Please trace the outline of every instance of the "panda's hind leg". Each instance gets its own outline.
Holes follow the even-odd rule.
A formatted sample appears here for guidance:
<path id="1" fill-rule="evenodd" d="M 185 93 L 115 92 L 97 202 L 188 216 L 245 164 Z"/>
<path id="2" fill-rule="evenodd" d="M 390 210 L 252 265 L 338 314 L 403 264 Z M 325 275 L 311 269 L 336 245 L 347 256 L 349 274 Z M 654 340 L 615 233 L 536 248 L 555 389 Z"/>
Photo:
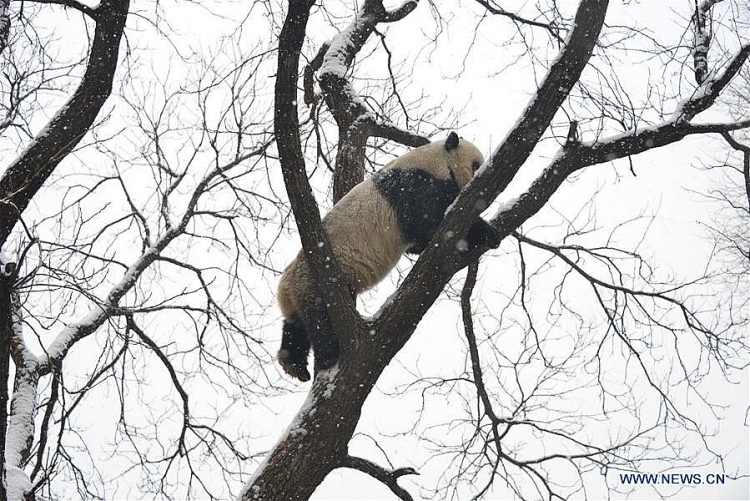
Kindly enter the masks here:
<path id="1" fill-rule="evenodd" d="M 310 306 L 310 310 L 308 312 L 309 336 L 314 352 L 314 366 L 315 372 L 333 367 L 339 359 L 339 343 L 334 334 L 328 311 L 322 299 L 317 297 Z"/>
<path id="2" fill-rule="evenodd" d="M 310 348 L 310 344 L 305 325 L 301 319 L 291 320 L 285 319 L 283 324 L 282 333 L 282 342 L 277 357 L 285 372 L 291 376 L 298 379 L 303 382 L 310 380 L 310 374 L 307 368 L 307 361 Z"/>

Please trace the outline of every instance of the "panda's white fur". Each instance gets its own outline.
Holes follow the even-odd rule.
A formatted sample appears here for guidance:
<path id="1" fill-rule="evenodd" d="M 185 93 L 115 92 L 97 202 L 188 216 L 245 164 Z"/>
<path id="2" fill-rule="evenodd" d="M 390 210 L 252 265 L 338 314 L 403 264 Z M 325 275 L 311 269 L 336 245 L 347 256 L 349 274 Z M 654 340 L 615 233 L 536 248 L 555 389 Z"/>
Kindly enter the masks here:
<path id="1" fill-rule="evenodd" d="M 415 149 L 393 160 L 377 173 L 356 186 L 332 207 L 322 222 L 342 274 L 340 282 L 354 294 L 358 294 L 376 285 L 394 268 L 401 256 L 416 244 L 402 230 L 393 200 L 386 200 L 375 181 L 389 175 L 388 171 L 399 170 L 406 171 L 417 170 L 441 182 L 458 185 L 455 194 L 470 181 L 476 168 L 484 163 L 483 155 L 473 144 L 451 133 L 447 140 L 436 141 Z M 279 282 L 277 298 L 285 324 L 282 348 L 279 353 L 279 360 L 287 373 L 304 381 L 309 379 L 306 362 L 309 345 L 305 332 L 306 314 L 314 295 L 314 279 L 301 250 L 284 272 Z M 322 349 L 316 346 L 313 338 L 317 368 Z M 322 363 L 329 366 L 335 363 L 335 359 Z M 442 219 L 442 213 L 433 216 Z M 436 210 L 445 211 L 442 206 Z"/>

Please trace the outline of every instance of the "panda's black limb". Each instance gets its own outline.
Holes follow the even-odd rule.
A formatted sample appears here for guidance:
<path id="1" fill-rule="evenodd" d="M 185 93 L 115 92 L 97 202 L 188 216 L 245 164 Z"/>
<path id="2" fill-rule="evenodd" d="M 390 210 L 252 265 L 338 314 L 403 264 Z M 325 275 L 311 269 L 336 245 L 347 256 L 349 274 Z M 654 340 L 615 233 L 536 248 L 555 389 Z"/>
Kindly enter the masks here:
<path id="1" fill-rule="evenodd" d="M 468 250 L 471 251 L 481 246 L 487 246 L 493 248 L 497 248 L 500 244 L 500 235 L 496 229 L 483 219 L 479 218 L 472 225 L 467 233 L 466 238 L 468 246 Z"/>
<path id="2" fill-rule="evenodd" d="M 291 376 L 296 378 L 303 382 L 310 380 L 310 374 L 307 368 L 307 363 L 310 347 L 310 342 L 306 330 L 305 324 L 299 319 L 292 321 L 284 319 L 282 331 L 282 342 L 277 357 L 285 372 Z"/>

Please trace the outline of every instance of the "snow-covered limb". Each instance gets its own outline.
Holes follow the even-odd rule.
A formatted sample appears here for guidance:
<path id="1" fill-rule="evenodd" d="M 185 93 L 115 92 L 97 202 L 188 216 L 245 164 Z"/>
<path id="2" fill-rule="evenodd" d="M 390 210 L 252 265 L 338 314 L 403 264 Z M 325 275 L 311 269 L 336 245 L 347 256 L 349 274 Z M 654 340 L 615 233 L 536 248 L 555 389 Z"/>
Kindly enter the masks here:
<path id="1" fill-rule="evenodd" d="M 703 83 L 708 74 L 708 53 L 713 35 L 709 17 L 712 7 L 724 0 L 705 0 L 699 6 L 696 1 L 696 8 L 692 20 L 694 41 L 693 42 L 693 52 L 694 70 L 696 81 L 699 85 Z"/>
<path id="2" fill-rule="evenodd" d="M 698 114 L 712 106 L 722 91 L 740 70 L 750 55 L 750 44 L 745 44 L 732 59 L 721 74 L 714 78 L 705 80 L 701 84 L 689 98 L 678 105 L 671 119 L 673 121 L 690 121 Z"/>
<path id="3" fill-rule="evenodd" d="M 402 19 L 416 8 L 418 1 L 410 0 L 392 11 L 387 11 L 383 5 L 382 0 L 366 0 L 354 21 L 344 30 L 334 37 L 329 46 L 320 69 L 321 79 L 328 75 L 343 78 L 351 63 L 373 31 L 378 23 L 390 23 Z"/>
<path id="4" fill-rule="evenodd" d="M 22 469 L 30 454 L 34 436 L 34 427 L 36 412 L 36 400 L 40 376 L 39 361 L 26 346 L 23 337 L 23 323 L 18 299 L 15 295 L 12 303 L 13 317 L 11 349 L 16 370 L 14 384 L 14 390 L 10 408 L 10 415 L 8 421 L 4 457 L 7 476 L 6 480 L 8 501 L 23 501 L 25 495 L 32 486 L 29 477 Z"/>
<path id="5" fill-rule="evenodd" d="M 328 43 L 324 45 L 306 72 L 306 102 L 311 101 L 311 74 L 318 65 L 318 78 L 328 107 L 336 120 L 339 130 L 339 138 L 334 181 L 334 201 L 338 201 L 364 178 L 364 149 L 368 138 L 373 135 L 398 140 L 409 146 L 425 144 L 428 139 L 403 131 L 396 133 L 396 128 L 377 119 L 366 106 L 351 84 L 346 74 L 352 62 L 370 36 L 374 33 L 377 24 L 398 21 L 414 10 L 418 3 L 414 0 L 408 1 L 392 11 L 385 10 L 382 0 L 367 0 L 351 23 Z"/>

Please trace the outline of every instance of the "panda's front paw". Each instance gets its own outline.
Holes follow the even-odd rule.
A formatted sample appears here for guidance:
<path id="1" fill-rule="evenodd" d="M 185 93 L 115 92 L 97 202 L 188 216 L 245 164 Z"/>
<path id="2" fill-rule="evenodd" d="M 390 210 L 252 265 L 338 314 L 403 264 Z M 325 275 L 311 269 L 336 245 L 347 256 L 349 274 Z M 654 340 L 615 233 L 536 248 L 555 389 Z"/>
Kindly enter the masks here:
<path id="1" fill-rule="evenodd" d="M 492 226 L 487 223 L 488 231 L 486 235 L 484 243 L 491 248 L 495 249 L 499 247 L 501 243 L 501 239 L 500 234 L 495 227 Z"/>
<path id="2" fill-rule="evenodd" d="M 294 360 L 290 351 L 285 349 L 280 349 L 277 355 L 277 358 L 285 373 L 303 382 L 309 381 L 311 377 L 307 367 L 307 360 Z"/>
<path id="3" fill-rule="evenodd" d="M 470 227 L 466 237 L 469 252 L 479 247 L 484 247 L 495 248 L 499 247 L 501 240 L 499 232 L 491 225 L 484 220 L 480 218 Z"/>

